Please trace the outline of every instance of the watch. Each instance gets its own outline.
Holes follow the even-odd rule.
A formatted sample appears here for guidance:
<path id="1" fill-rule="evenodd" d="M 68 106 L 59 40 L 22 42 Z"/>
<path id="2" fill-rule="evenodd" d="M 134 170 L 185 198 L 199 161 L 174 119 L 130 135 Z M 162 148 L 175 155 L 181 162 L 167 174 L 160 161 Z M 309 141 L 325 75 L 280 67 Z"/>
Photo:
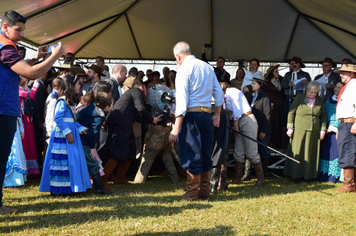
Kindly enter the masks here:
<path id="1" fill-rule="evenodd" d="M 33 57 L 34 58 L 29 59 L 31 60 L 35 63 L 38 61 Z"/>

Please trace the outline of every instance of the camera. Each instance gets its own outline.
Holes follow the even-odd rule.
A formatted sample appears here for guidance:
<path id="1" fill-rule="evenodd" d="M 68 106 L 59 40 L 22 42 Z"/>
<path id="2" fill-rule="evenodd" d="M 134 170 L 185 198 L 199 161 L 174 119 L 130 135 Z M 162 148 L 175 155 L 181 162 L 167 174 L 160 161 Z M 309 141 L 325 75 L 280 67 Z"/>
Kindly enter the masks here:
<path id="1" fill-rule="evenodd" d="M 48 48 L 47 52 L 50 53 L 52 52 L 52 46 L 54 47 L 58 47 L 60 45 L 56 44 L 55 45 L 49 45 Z"/>
<path id="2" fill-rule="evenodd" d="M 162 121 L 167 121 L 169 119 L 170 115 L 171 107 L 172 109 L 171 104 L 174 104 L 175 102 L 175 97 L 171 95 L 170 95 L 166 92 L 164 92 L 161 96 L 161 101 L 164 103 L 168 103 L 168 105 L 165 105 L 162 114 L 163 114 Z"/>

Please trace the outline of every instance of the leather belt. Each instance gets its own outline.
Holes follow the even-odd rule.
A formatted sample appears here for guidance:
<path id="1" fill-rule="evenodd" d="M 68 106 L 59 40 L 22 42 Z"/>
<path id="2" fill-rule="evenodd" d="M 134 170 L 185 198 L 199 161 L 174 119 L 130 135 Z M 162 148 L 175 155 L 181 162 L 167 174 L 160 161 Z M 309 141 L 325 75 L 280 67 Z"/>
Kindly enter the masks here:
<path id="1" fill-rule="evenodd" d="M 353 117 L 349 117 L 351 118 L 341 118 L 338 120 L 340 124 L 341 123 L 354 123 L 355 122 L 355 118 Z"/>
<path id="2" fill-rule="evenodd" d="M 250 112 L 244 113 L 242 114 L 240 118 L 242 118 L 249 115 L 253 114 L 252 111 L 248 111 Z"/>
<path id="3" fill-rule="evenodd" d="M 187 108 L 187 112 L 198 112 L 211 113 L 211 107 L 201 106 L 197 106 L 195 107 L 191 107 Z"/>

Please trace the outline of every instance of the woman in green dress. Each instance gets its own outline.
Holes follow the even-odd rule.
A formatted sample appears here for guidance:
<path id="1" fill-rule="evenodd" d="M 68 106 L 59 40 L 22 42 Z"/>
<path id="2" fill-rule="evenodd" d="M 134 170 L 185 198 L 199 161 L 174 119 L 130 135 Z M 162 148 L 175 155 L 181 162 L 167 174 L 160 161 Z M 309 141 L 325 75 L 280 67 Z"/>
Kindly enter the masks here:
<path id="1" fill-rule="evenodd" d="M 290 138 L 290 141 L 287 154 L 300 161 L 300 164 L 287 159 L 285 165 L 284 174 L 289 176 L 297 183 L 301 183 L 303 177 L 308 183 L 312 183 L 312 179 L 316 179 L 318 175 L 319 159 L 320 141 L 325 137 L 326 123 L 326 117 L 323 102 L 321 97 L 317 96 L 319 89 L 319 84 L 314 81 L 307 83 L 306 90 L 306 94 L 301 94 L 296 96 L 290 108 L 288 115 L 287 134 Z"/>

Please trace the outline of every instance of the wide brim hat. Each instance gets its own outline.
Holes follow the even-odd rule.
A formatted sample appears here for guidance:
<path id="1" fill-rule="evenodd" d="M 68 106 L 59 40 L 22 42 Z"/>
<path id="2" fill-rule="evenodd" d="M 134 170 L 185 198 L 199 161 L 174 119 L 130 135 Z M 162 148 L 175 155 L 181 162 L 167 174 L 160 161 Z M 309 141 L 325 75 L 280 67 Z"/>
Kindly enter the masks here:
<path id="1" fill-rule="evenodd" d="M 52 72 L 52 73 L 48 79 L 47 80 L 48 82 L 52 81 L 57 77 L 59 77 L 57 76 L 61 73 L 59 72 Z"/>
<path id="2" fill-rule="evenodd" d="M 73 72 L 75 74 L 83 74 L 83 73 L 85 74 L 84 70 L 78 65 L 73 65 L 71 61 L 64 61 L 63 65 L 57 66 L 52 66 L 55 68 L 62 70 L 69 70 Z"/>
<path id="3" fill-rule="evenodd" d="M 319 61 L 320 64 L 324 64 L 322 63 L 325 62 L 331 63 L 333 68 L 337 66 L 338 65 L 334 62 L 333 61 L 331 58 L 327 57 L 325 57 L 323 61 Z"/>
<path id="4" fill-rule="evenodd" d="M 262 82 L 262 83 L 266 84 L 265 79 L 265 77 L 263 75 L 259 74 L 255 75 L 254 76 L 251 80 L 252 81 Z"/>
<path id="5" fill-rule="evenodd" d="M 277 65 L 271 66 L 269 67 L 265 75 L 265 78 L 268 78 L 271 73 L 273 73 L 274 70 L 278 68 L 279 68 L 280 65 L 278 63 Z"/>
<path id="6" fill-rule="evenodd" d="M 133 85 L 134 81 L 136 78 L 137 77 L 132 76 L 128 76 L 123 83 L 124 85 L 131 89 Z"/>
<path id="7" fill-rule="evenodd" d="M 356 73 L 356 69 L 354 64 L 342 64 L 342 67 L 340 69 L 336 70 L 335 70 L 332 72 L 339 73 L 344 71 L 347 72 L 352 72 Z"/>
<path id="8" fill-rule="evenodd" d="M 294 56 L 292 59 L 288 59 L 286 60 L 289 64 L 291 61 L 295 61 L 295 62 L 300 64 L 301 66 L 301 68 L 305 68 L 306 67 L 304 63 L 303 63 L 301 58 L 299 57 Z"/>
<path id="9" fill-rule="evenodd" d="M 91 69 L 100 76 L 105 76 L 105 74 L 103 74 L 102 69 L 102 68 L 96 65 L 92 64 L 90 66 L 84 65 L 87 69 Z"/>

